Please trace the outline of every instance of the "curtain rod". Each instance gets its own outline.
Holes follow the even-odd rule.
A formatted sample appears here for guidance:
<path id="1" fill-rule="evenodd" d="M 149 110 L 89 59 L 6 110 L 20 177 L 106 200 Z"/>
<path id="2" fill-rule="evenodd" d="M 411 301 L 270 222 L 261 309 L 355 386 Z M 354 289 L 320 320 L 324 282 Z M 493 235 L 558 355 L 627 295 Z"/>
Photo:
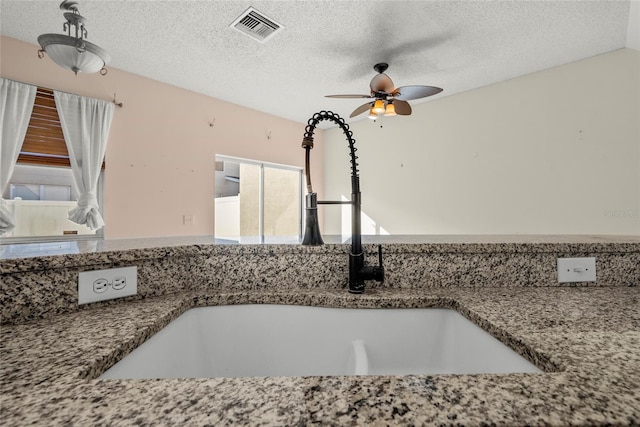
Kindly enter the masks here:
<path id="1" fill-rule="evenodd" d="M 45 90 L 55 91 L 59 92 L 78 96 L 82 96 L 83 95 L 76 94 L 71 92 L 63 91 L 56 89 L 49 88 L 44 86 L 31 84 L 3 77 L 1 78 L 19 83 L 25 84 L 26 85 L 35 86 L 38 88 L 47 89 Z M 117 102 L 116 98 L 116 94 L 114 92 L 114 96 L 113 100 L 109 101 L 100 98 L 88 97 L 87 98 L 99 99 L 104 101 L 111 102 L 116 105 L 116 106 L 121 108 L 123 107 L 123 103 L 121 102 Z"/>

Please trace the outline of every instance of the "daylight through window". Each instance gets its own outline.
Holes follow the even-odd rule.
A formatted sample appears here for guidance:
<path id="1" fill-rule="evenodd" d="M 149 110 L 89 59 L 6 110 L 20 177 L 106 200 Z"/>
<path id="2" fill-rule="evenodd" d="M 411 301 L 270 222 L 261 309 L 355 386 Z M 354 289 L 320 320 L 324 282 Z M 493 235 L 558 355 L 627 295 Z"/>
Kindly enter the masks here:
<path id="1" fill-rule="evenodd" d="M 302 202 L 302 168 L 223 156 L 216 156 L 215 207 L 215 238 L 247 243 L 267 243 L 298 242 L 301 234 Z"/>

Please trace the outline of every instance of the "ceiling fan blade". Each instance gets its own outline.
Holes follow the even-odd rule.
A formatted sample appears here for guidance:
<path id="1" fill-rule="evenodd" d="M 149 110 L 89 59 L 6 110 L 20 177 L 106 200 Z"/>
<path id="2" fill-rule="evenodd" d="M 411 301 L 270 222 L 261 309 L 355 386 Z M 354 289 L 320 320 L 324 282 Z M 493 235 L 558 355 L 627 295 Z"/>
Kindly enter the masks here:
<path id="1" fill-rule="evenodd" d="M 370 103 L 366 103 L 357 108 L 351 113 L 350 117 L 352 118 L 365 112 L 369 110 L 373 104 L 372 102 L 368 102 Z"/>
<path id="2" fill-rule="evenodd" d="M 394 85 L 390 77 L 383 73 L 380 73 L 372 78 L 370 83 L 370 87 L 372 92 L 380 92 L 391 93 L 394 89 Z"/>
<path id="3" fill-rule="evenodd" d="M 443 91 L 443 89 L 436 87 L 431 86 L 413 85 L 405 86 L 398 88 L 393 91 L 393 95 L 395 99 L 402 100 L 411 100 L 431 96 L 439 93 Z"/>
<path id="4" fill-rule="evenodd" d="M 370 95 L 362 95 L 350 94 L 346 94 L 344 95 L 327 95 L 324 97 L 333 98 L 351 99 L 358 98 L 356 99 L 365 98 L 372 98 L 372 96 Z"/>
<path id="5" fill-rule="evenodd" d="M 396 114 L 401 115 L 411 115 L 412 111 L 412 109 L 409 103 L 405 101 L 396 99 L 392 101 L 394 106 Z"/>

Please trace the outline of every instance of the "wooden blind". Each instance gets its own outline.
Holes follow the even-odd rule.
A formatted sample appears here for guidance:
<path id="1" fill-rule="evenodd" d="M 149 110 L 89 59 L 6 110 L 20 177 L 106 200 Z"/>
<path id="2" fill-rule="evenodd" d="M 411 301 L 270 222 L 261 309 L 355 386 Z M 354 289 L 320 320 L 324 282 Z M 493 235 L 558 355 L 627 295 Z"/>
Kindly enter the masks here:
<path id="1" fill-rule="evenodd" d="M 17 162 L 22 163 L 39 165 L 71 167 L 68 152 L 55 103 L 53 90 L 45 88 L 38 87 L 31 117 L 25 137 Z M 105 162 L 103 161 L 101 169 L 105 169 Z"/>
<path id="2" fill-rule="evenodd" d="M 63 166 L 70 167 L 69 157 L 62 130 L 58 113 L 55 106 L 54 94 L 52 90 L 38 87 L 33 110 L 26 134 L 24 142 L 17 161 L 19 163 L 23 163 L 53 166 Z"/>

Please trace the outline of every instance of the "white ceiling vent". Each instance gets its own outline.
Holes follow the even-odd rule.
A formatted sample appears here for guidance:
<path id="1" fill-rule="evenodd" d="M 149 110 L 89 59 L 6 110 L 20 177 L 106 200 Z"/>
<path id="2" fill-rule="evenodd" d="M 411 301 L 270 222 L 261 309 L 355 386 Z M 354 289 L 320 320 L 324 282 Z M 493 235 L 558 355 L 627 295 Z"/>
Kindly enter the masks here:
<path id="1" fill-rule="evenodd" d="M 250 7 L 245 11 L 229 26 L 256 40 L 263 43 L 277 33 L 284 29 L 284 26 L 267 17 L 263 14 L 252 7 Z"/>

